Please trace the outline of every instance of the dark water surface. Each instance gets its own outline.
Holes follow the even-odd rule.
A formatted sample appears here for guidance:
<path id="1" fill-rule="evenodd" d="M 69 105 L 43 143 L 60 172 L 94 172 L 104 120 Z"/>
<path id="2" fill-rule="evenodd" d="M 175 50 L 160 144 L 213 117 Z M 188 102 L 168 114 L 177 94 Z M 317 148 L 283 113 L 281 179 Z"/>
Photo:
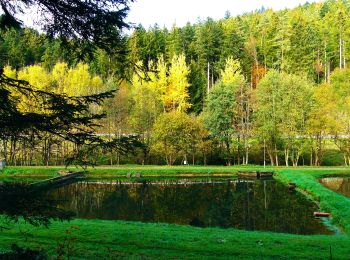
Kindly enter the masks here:
<path id="1" fill-rule="evenodd" d="M 89 219 L 119 220 L 172 223 L 205 227 L 220 227 L 227 228 L 231 227 L 248 230 L 256 230 L 302 234 L 334 234 L 321 221 L 313 218 L 313 212 L 318 210 L 316 205 L 299 193 L 289 192 L 286 186 L 274 180 L 244 181 L 226 181 L 213 179 L 205 181 L 193 180 L 178 180 L 151 182 L 135 183 L 124 181 L 83 181 L 55 189 L 45 193 L 42 199 L 49 199 L 55 201 L 57 207 L 74 212 L 78 218 Z"/>
<path id="2" fill-rule="evenodd" d="M 350 177 L 330 177 L 328 178 L 324 178 L 320 179 L 320 182 L 325 186 L 330 189 L 334 191 L 342 194 L 347 197 L 350 197 Z"/>

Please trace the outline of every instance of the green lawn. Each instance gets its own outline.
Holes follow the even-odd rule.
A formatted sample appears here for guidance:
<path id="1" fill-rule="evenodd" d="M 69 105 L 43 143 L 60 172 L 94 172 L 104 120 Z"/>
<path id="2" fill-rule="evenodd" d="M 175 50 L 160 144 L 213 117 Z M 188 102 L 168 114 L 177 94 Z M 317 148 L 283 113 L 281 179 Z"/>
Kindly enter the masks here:
<path id="1" fill-rule="evenodd" d="M 76 220 L 69 222 L 55 222 L 47 229 L 43 227 L 37 228 L 25 224 L 15 225 L 9 230 L 0 231 L 0 250 L 8 250 L 11 244 L 15 242 L 21 246 L 39 249 L 44 248 L 50 256 L 57 255 L 57 249 L 64 243 L 63 251 L 74 258 L 93 259 L 126 257 L 131 258 L 162 258 L 166 259 L 177 258 L 185 258 L 200 259 L 206 258 L 279 259 L 330 259 L 330 246 L 333 259 L 350 259 L 350 199 L 329 190 L 321 185 L 317 179 L 325 175 L 337 174 L 344 175 L 350 173 L 350 169 L 342 168 L 313 168 L 309 167 L 299 168 L 282 168 L 273 168 L 276 172 L 276 178 L 283 182 L 295 182 L 299 190 L 307 193 L 311 198 L 320 203 L 321 209 L 330 212 L 333 217 L 332 222 L 343 230 L 343 235 L 325 236 L 303 236 L 265 232 L 251 232 L 232 229 L 200 228 L 167 224 L 151 224 L 117 221 L 87 220 Z M 175 167 L 139 166 L 125 166 L 116 168 L 100 167 L 89 172 L 91 176 L 119 176 L 128 172 L 141 172 L 145 175 L 161 175 L 174 176 L 179 174 L 190 173 L 194 175 L 202 173 L 227 173 L 231 175 L 243 167 L 188 167 L 179 166 Z M 30 175 L 44 172 L 49 176 L 54 175 L 58 168 L 32 168 L 10 167 L 2 176 Z M 262 167 L 248 166 L 243 169 L 262 169 Z"/>
<path id="2" fill-rule="evenodd" d="M 88 176 L 126 176 L 128 172 L 135 173 L 139 172 L 146 176 L 178 176 L 190 174 L 197 176 L 207 176 L 211 174 L 217 175 L 224 174 L 234 174 L 239 170 L 261 170 L 259 171 L 268 170 L 266 171 L 272 170 L 277 171 L 295 169 L 290 167 L 277 167 L 265 166 L 267 167 L 253 165 L 243 166 L 169 166 L 139 165 L 123 165 L 121 166 L 101 166 L 93 168 L 89 167 L 88 170 Z M 49 167 L 39 166 L 25 167 L 19 166 L 17 167 L 8 167 L 0 173 L 0 178 L 11 177 L 40 176 L 52 176 L 56 175 L 58 171 L 67 169 L 65 167 L 53 166 Z M 350 174 L 350 168 L 340 167 L 298 167 L 297 170 L 304 170 L 317 172 L 325 170 L 329 171 L 333 170 L 340 171 L 348 171 Z M 69 170 L 77 171 L 81 170 L 81 168 L 69 167 Z"/>

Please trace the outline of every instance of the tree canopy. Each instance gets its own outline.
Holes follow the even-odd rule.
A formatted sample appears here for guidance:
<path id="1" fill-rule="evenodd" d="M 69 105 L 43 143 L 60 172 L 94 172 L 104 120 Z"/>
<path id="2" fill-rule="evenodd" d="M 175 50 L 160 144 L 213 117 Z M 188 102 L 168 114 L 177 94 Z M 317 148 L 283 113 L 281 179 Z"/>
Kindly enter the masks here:
<path id="1" fill-rule="evenodd" d="M 197 162 L 220 163 L 263 163 L 263 150 L 267 151 L 269 162 L 289 165 L 301 163 L 319 165 L 329 150 L 349 164 L 348 124 L 349 120 L 347 78 L 350 43 L 349 24 L 345 18 L 350 15 L 349 1 L 327 1 L 302 5 L 295 8 L 277 11 L 264 9 L 236 16 L 229 16 L 216 20 L 210 18 L 180 27 L 165 28 L 156 24 L 148 28 L 138 25 L 127 35 L 121 30 L 128 27 L 122 17 L 127 14 L 129 1 L 75 1 L 70 7 L 67 1 L 3 1 L 2 31 L 0 29 L 0 65 L 8 78 L 27 81 L 36 92 L 63 95 L 68 103 L 70 96 L 97 95 L 117 88 L 114 98 L 99 104 L 86 104 L 85 111 L 75 116 L 89 118 L 106 113 L 107 119 L 90 122 L 102 127 L 78 127 L 79 131 L 86 131 L 105 140 L 135 135 L 148 146 L 134 157 L 120 156 L 119 152 L 108 149 L 108 153 L 100 151 L 100 163 L 144 162 L 164 163 L 151 147 L 159 141 L 154 139 L 155 123 L 166 113 L 179 112 L 187 114 L 194 122 L 198 120 L 208 135 L 201 145 L 191 145 L 197 149 L 195 156 Z M 10 163 L 40 164 L 42 157 L 47 164 L 60 163 L 75 146 L 43 131 L 34 130 L 45 137 L 37 140 L 29 130 L 12 131 L 8 129 L 4 133 L 17 133 L 2 138 L 3 150 L 7 148 Z M 2 84 L 4 103 L 4 118 L 11 118 L 10 113 L 18 113 L 23 122 L 30 122 L 28 115 L 49 116 L 54 114 L 47 102 L 37 102 L 35 106 L 33 96 Z M 58 9 L 51 10 L 59 14 L 66 8 L 72 9 L 64 14 L 64 18 L 82 5 L 81 11 L 71 20 L 63 19 L 61 27 L 50 27 L 54 19 L 44 20 L 50 16 L 54 17 L 51 11 L 41 21 L 44 34 L 28 28 L 10 29 L 8 23 L 18 17 L 21 8 L 33 6 L 41 12 L 57 3 Z M 113 35 L 120 40 L 112 44 L 104 32 L 98 29 L 90 34 L 84 34 L 84 30 L 90 30 L 93 23 L 98 22 L 96 28 L 108 20 L 94 21 L 94 16 L 98 13 L 119 15 L 124 23 L 118 24 L 116 19 L 108 22 Z M 70 35 L 60 28 L 66 26 L 72 26 L 71 22 L 78 23 Z M 93 7 L 100 9 L 89 14 L 85 11 Z M 8 128 L 17 121 L 7 120 Z M 49 155 L 57 152 L 55 160 Z M 21 154 L 15 158 L 11 154 Z"/>
<path id="2" fill-rule="evenodd" d="M 113 0 L 91 1 L 74 1 L 32 0 L 23 0 L 19 1 L 1 0 L 0 5 L 3 12 L 0 22 L 0 28 L 20 27 L 22 23 L 17 16 L 19 14 L 26 14 L 27 10 L 35 9 L 38 13 L 40 20 L 36 21 L 49 36 L 57 36 L 69 39 L 81 40 L 91 42 L 101 47 L 108 47 L 113 46 L 120 41 L 120 30 L 130 27 L 125 21 L 129 9 L 128 4 L 133 0 Z M 32 17 L 33 21 L 36 18 Z"/>
<path id="3" fill-rule="evenodd" d="M 95 121 L 104 117 L 103 113 L 91 113 L 90 106 L 94 104 L 100 105 L 104 99 L 112 97 L 113 91 L 100 92 L 92 95 L 93 89 L 81 90 L 82 84 L 90 88 L 97 84 L 103 84 L 96 78 L 89 78 L 89 73 L 84 65 L 80 64 L 76 70 L 67 70 L 66 64 L 56 64 L 53 74 L 59 86 L 64 79 L 64 93 L 54 92 L 47 83 L 49 81 L 44 69 L 39 66 L 32 66 L 18 73 L 18 78 L 12 77 L 15 75 L 5 75 L 2 67 L 0 71 L 0 93 L 1 97 L 0 118 L 0 133 L 5 138 L 14 133 L 21 137 L 31 131 L 39 135 L 46 132 L 78 144 L 83 144 L 87 142 L 102 141 L 95 136 L 93 128 L 98 125 Z M 84 44 L 84 42 L 107 49 L 111 44 L 114 48 L 123 47 L 120 41 L 121 37 L 121 30 L 129 27 L 124 21 L 127 14 L 129 1 L 120 0 L 116 1 L 48 1 L 34 0 L 13 1 L 1 0 L 0 5 L 3 12 L 0 22 L 0 29 L 18 27 L 22 24 L 15 15 L 22 14 L 28 9 L 35 8 L 41 15 L 40 24 L 50 37 L 59 37 L 64 41 L 70 41 L 76 44 Z M 23 109 L 23 100 L 28 101 L 25 109 Z"/>

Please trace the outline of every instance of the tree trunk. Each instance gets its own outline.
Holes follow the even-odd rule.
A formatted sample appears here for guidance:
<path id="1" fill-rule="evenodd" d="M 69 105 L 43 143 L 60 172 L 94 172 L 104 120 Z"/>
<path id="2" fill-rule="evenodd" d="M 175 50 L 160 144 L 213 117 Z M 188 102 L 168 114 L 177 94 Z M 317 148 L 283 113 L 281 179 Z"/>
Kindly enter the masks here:
<path id="1" fill-rule="evenodd" d="M 225 140 L 226 150 L 227 154 L 226 163 L 227 166 L 231 166 L 231 161 L 230 146 L 229 141 Z"/>
<path id="2" fill-rule="evenodd" d="M 348 157 L 345 153 L 343 157 L 344 157 L 345 166 L 349 166 L 348 163 Z"/>
<path id="3" fill-rule="evenodd" d="M 314 154 L 313 149 L 311 149 L 310 158 L 310 166 L 313 166 L 313 152 Z"/>
<path id="4" fill-rule="evenodd" d="M 3 141 L 4 158 L 7 162 L 7 141 L 5 138 Z"/>
<path id="5" fill-rule="evenodd" d="M 275 156 L 276 160 L 275 158 L 276 162 L 275 160 L 275 166 L 279 166 L 279 162 L 277 148 L 276 143 L 275 146 Z"/>
<path id="6" fill-rule="evenodd" d="M 268 153 L 270 160 L 271 166 L 275 166 L 274 156 L 273 156 L 272 152 L 268 149 L 267 153 Z"/>
<path id="7" fill-rule="evenodd" d="M 240 149 L 240 136 L 238 136 L 237 139 L 237 163 L 239 166 L 241 162 Z"/>
<path id="8" fill-rule="evenodd" d="M 113 166 L 113 152 L 111 149 L 110 154 L 110 165 Z"/>
<path id="9" fill-rule="evenodd" d="M 250 148 L 246 147 L 246 157 L 245 155 L 246 159 L 245 165 L 248 165 L 249 163 L 249 149 Z"/>
<path id="10" fill-rule="evenodd" d="M 293 165 L 294 167 L 298 166 L 298 162 L 300 157 L 300 152 L 296 152 L 296 154 L 297 155 L 293 156 L 292 163 L 293 161 Z"/>
<path id="11" fill-rule="evenodd" d="M 284 153 L 285 151 L 285 163 L 288 168 L 289 166 L 289 149 L 287 148 L 286 147 Z"/>

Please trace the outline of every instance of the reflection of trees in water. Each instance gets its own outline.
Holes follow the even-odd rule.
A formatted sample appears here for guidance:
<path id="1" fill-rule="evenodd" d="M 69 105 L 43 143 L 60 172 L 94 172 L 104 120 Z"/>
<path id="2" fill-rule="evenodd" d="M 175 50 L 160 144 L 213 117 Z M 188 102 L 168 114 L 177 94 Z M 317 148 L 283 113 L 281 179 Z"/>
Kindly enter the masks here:
<path id="1" fill-rule="evenodd" d="M 321 183 L 328 188 L 332 190 L 340 193 L 348 197 L 350 197 L 350 178 L 336 177 L 328 177 L 330 178 L 325 178 L 321 179 Z"/>
<path id="2" fill-rule="evenodd" d="M 86 218 L 117 219 L 151 222 L 163 222 L 183 224 L 190 224 L 198 226 L 209 226 L 232 227 L 253 230 L 269 230 L 302 234 L 329 233 L 323 225 L 312 217 L 312 212 L 317 209 L 314 204 L 298 194 L 289 192 L 285 186 L 275 181 L 259 181 L 255 182 L 229 182 L 218 184 L 213 183 L 189 185 L 163 184 L 142 184 L 126 185 L 120 184 L 114 185 L 86 183 L 76 183 L 56 190 L 49 193 L 49 197 L 53 199 L 62 199 L 59 206 L 76 212 L 78 217 Z"/>
<path id="3" fill-rule="evenodd" d="M 337 191 L 344 195 L 348 197 L 350 197 L 350 178 L 345 178 L 343 182 L 339 189 Z"/>
<path id="4" fill-rule="evenodd" d="M 36 226 L 41 225 L 48 226 L 51 220 L 69 220 L 74 214 L 66 210 L 57 208 L 56 206 L 57 202 L 43 199 L 42 192 L 38 189 L 34 190 L 28 186 L 24 185 L 12 184 L 2 184 L 0 187 L 0 213 L 6 217 L 10 220 L 17 221 L 22 218 L 27 222 L 31 224 Z"/>

